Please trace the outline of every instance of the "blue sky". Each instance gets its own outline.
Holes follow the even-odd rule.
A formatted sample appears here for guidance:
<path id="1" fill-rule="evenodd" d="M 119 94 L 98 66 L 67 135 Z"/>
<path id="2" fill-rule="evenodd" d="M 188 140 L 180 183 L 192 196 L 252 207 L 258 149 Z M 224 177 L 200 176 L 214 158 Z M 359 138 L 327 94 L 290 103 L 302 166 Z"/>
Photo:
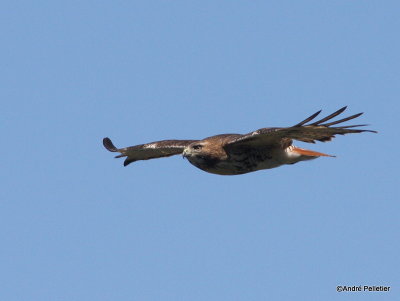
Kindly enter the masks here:
<path id="1" fill-rule="evenodd" d="M 206 1 L 9 1 L 1 5 L 0 15 L 1 99 L 1 147 L 0 234 L 0 300 L 22 300 L 338 300 L 399 300 L 399 259 L 398 126 L 400 78 L 399 3 L 394 1 Z M 347 104 L 349 114 L 366 112 L 357 122 L 370 124 L 379 134 L 348 135 L 309 148 L 338 156 L 239 176 L 218 176 L 201 172 L 179 156 L 137 163 L 125 168 L 100 144 L 103 137 L 110 136 L 118 147 L 165 139 L 198 139 L 221 133 L 245 133 L 263 127 L 293 125 L 321 108 L 327 114 Z M 393 287 L 389 293 L 336 293 L 337 285 L 384 285 Z"/>

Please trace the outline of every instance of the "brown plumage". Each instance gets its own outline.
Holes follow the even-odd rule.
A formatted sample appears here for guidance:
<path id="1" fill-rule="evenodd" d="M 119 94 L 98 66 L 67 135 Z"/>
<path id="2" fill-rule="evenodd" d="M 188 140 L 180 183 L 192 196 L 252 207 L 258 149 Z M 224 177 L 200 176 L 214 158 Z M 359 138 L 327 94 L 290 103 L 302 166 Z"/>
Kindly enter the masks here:
<path id="1" fill-rule="evenodd" d="M 181 154 L 193 165 L 207 172 L 223 175 L 237 175 L 264 169 L 274 168 L 286 164 L 292 164 L 302 161 L 329 155 L 296 147 L 292 144 L 293 140 L 311 143 L 318 141 L 324 142 L 329 141 L 337 135 L 342 135 L 351 133 L 376 132 L 371 130 L 354 129 L 365 125 L 332 126 L 359 117 L 362 113 L 356 114 L 336 121 L 325 123 L 343 112 L 347 108 L 344 107 L 332 114 L 313 123 L 309 123 L 322 111 L 319 111 L 294 126 L 283 128 L 263 128 L 247 134 L 225 134 L 208 137 L 201 140 L 166 140 L 117 149 L 108 137 L 103 139 L 103 144 L 108 151 L 121 153 L 116 158 L 125 157 L 124 166 L 138 160 L 145 160 Z"/>

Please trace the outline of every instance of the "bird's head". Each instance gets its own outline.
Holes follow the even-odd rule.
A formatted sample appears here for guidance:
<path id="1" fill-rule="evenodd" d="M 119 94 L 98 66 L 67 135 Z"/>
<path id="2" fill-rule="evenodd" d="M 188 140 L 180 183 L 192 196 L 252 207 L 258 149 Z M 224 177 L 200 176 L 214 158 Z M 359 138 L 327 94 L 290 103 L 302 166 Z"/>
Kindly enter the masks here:
<path id="1" fill-rule="evenodd" d="M 201 157 L 207 154 L 207 142 L 201 141 L 196 141 L 187 146 L 183 151 L 183 156 L 184 158 L 197 157 Z"/>
<path id="2" fill-rule="evenodd" d="M 183 151 L 183 157 L 188 159 L 191 163 L 196 162 L 201 162 L 206 161 L 208 162 L 213 161 L 225 160 L 227 157 L 225 150 L 223 148 L 223 141 L 217 136 L 209 137 L 202 140 L 196 141 L 188 145 Z"/>

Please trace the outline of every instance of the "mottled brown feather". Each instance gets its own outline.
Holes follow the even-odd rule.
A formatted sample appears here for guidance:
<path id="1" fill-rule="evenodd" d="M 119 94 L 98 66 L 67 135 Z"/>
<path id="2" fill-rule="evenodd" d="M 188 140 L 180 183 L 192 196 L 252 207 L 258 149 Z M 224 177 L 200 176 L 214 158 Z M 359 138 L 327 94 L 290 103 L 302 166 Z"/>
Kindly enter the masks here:
<path id="1" fill-rule="evenodd" d="M 341 114 L 348 107 L 343 107 L 343 108 L 316 122 L 307 125 L 307 123 L 314 119 L 321 111 L 319 111 L 294 126 L 285 128 L 263 128 L 253 132 L 243 135 L 238 138 L 231 141 L 224 148 L 230 149 L 237 147 L 241 147 L 244 145 L 255 147 L 260 146 L 267 146 L 276 147 L 284 145 L 287 146 L 289 141 L 293 140 L 297 140 L 309 143 L 314 143 L 318 141 L 324 142 L 329 141 L 337 135 L 342 135 L 352 133 L 356 133 L 369 132 L 376 133 L 376 131 L 369 130 L 353 129 L 355 125 L 335 127 L 331 127 L 331 125 L 341 123 L 358 117 L 363 113 L 359 113 L 330 123 L 322 124 L 321 123 L 329 120 Z"/>
<path id="2" fill-rule="evenodd" d="M 106 149 L 112 152 L 120 152 L 121 154 L 116 156 L 116 158 L 127 157 L 124 163 L 124 166 L 136 161 L 141 160 L 147 160 L 156 158 L 167 157 L 174 155 L 181 154 L 184 148 L 198 140 L 165 140 L 123 148 L 116 148 L 112 142 L 109 138 L 103 138 L 103 144 Z"/>

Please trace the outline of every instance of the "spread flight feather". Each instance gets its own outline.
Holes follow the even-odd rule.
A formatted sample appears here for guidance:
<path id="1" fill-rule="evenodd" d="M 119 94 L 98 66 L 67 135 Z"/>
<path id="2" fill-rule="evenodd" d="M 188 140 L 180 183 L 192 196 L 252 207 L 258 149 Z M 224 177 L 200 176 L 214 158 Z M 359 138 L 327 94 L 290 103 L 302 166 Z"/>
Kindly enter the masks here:
<path id="1" fill-rule="evenodd" d="M 138 160 L 145 160 L 181 154 L 197 167 L 211 173 L 227 175 L 241 174 L 258 170 L 271 168 L 286 164 L 291 164 L 328 155 L 312 151 L 297 148 L 292 145 L 293 140 L 310 143 L 331 141 L 337 135 L 366 132 L 377 133 L 373 130 L 357 129 L 367 124 L 340 126 L 332 126 L 360 117 L 363 113 L 354 114 L 348 117 L 326 123 L 345 111 L 347 107 L 343 107 L 335 112 L 317 121 L 311 123 L 321 112 L 321 110 L 291 127 L 285 127 L 263 128 L 243 135 L 239 134 L 225 134 L 213 136 L 200 140 L 165 140 L 123 148 L 116 148 L 109 138 L 103 138 L 103 144 L 108 151 L 121 153 L 116 158 L 125 157 L 124 166 Z"/>

